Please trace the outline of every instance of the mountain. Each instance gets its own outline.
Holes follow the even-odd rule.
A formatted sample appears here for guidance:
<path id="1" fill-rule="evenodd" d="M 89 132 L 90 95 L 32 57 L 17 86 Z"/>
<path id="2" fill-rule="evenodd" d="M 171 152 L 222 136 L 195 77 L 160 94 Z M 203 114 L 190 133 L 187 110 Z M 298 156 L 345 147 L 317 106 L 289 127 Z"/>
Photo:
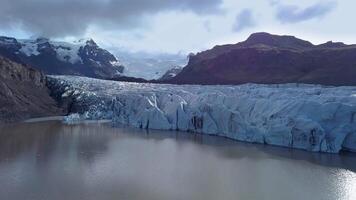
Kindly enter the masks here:
<path id="1" fill-rule="evenodd" d="M 183 67 L 179 66 L 177 66 L 167 71 L 162 77 L 157 80 L 161 81 L 168 81 L 172 79 L 178 75 L 183 69 Z"/>
<path id="2" fill-rule="evenodd" d="M 26 119 L 32 117 L 39 117 L 55 115 L 60 115 L 61 111 L 57 108 L 56 103 L 49 95 L 49 92 L 46 86 L 46 77 L 40 72 L 36 70 L 14 62 L 0 56 L 0 122 L 6 122 Z"/>
<path id="3" fill-rule="evenodd" d="M 308 41 L 302 40 L 292 36 L 284 36 L 274 35 L 267 33 L 254 33 L 246 41 L 235 44 L 228 45 L 216 46 L 212 49 L 190 56 L 188 65 L 175 77 L 169 82 L 181 84 L 233 84 L 256 83 L 274 84 L 281 83 L 305 83 L 331 85 L 356 85 L 356 45 L 348 45 L 341 43 L 328 42 L 324 44 L 314 45 Z"/>
<path id="4" fill-rule="evenodd" d="M 28 65 L 42 71 L 47 74 L 68 75 L 78 75 L 99 78 L 112 78 L 123 73 L 123 66 L 118 61 L 116 57 L 106 50 L 99 47 L 92 39 L 84 40 L 79 40 L 72 43 L 52 41 L 46 38 L 38 38 L 34 40 L 20 40 L 8 37 L 0 37 L 0 54 L 16 62 Z"/>
<path id="5" fill-rule="evenodd" d="M 182 54 L 169 54 L 155 53 L 135 52 L 131 52 L 123 50 L 112 49 L 111 51 L 118 57 L 120 58 L 120 61 L 125 67 L 123 71 L 122 76 L 141 78 L 148 80 L 156 80 L 161 78 L 167 71 L 171 70 L 177 66 L 184 67 L 187 63 L 187 56 Z"/>

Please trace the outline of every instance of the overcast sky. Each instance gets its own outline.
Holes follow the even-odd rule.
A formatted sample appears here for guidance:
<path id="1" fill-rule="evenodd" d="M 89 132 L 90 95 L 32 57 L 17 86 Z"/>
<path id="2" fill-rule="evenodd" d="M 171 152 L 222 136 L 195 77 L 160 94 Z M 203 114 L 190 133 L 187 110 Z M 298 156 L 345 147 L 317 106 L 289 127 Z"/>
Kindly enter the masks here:
<path id="1" fill-rule="evenodd" d="M 353 22 L 356 17 L 356 0 L 350 0 L 217 0 L 1 0 L 0 13 L 0 34 L 20 38 L 43 36 L 58 39 L 70 40 L 91 37 L 101 45 L 108 48 L 119 48 L 134 51 L 178 53 L 195 52 L 210 48 L 218 44 L 236 43 L 247 38 L 250 33 L 263 31 L 278 34 L 289 34 L 308 40 L 314 43 L 322 43 L 330 40 L 356 44 L 356 27 Z"/>

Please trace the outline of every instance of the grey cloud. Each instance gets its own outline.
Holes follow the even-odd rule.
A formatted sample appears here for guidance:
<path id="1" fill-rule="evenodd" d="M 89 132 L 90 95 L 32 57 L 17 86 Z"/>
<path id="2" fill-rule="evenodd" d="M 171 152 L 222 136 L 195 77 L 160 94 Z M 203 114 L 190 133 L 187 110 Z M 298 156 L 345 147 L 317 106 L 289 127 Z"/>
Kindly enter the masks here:
<path id="1" fill-rule="evenodd" d="M 193 12 L 200 15 L 217 13 L 221 11 L 220 6 L 223 0 L 2 0 L 0 8 L 0 26 L 7 27 L 17 25 L 21 25 L 25 30 L 34 34 L 51 37 L 76 36 L 84 33 L 90 25 L 99 26 L 103 28 L 119 30 L 136 28 L 141 25 L 145 25 L 144 21 L 150 21 L 149 17 L 155 14 L 166 11 L 186 11 Z"/>
<path id="2" fill-rule="evenodd" d="M 238 32 L 239 32 L 245 29 L 252 27 L 256 25 L 255 20 L 254 20 L 252 11 L 248 9 L 243 9 L 236 17 L 235 22 L 233 26 L 233 31 Z"/>
<path id="3" fill-rule="evenodd" d="M 324 1 L 302 9 L 297 6 L 293 5 L 286 5 L 279 3 L 274 3 L 277 7 L 277 14 L 276 16 L 279 21 L 283 23 L 296 23 L 316 18 L 320 18 L 326 15 L 332 11 L 337 5 L 338 4 L 334 1 Z"/>

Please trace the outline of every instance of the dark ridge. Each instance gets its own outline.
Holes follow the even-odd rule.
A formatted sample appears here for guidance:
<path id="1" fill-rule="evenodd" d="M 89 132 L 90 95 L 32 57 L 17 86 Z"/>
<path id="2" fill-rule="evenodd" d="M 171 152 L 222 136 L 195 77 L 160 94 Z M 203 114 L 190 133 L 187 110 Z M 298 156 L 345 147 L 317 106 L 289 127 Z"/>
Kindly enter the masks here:
<path id="1" fill-rule="evenodd" d="M 176 84 L 237 84 L 252 83 L 269 84 L 292 83 L 300 83 L 330 85 L 338 86 L 345 85 L 356 85 L 356 45 L 346 45 L 340 42 L 337 43 L 329 42 L 319 45 L 314 45 L 307 41 L 299 39 L 293 36 L 280 36 L 267 33 L 254 33 L 246 41 L 231 45 L 227 45 L 217 46 L 210 50 L 204 51 L 190 57 L 188 65 L 175 77 L 168 82 Z"/>

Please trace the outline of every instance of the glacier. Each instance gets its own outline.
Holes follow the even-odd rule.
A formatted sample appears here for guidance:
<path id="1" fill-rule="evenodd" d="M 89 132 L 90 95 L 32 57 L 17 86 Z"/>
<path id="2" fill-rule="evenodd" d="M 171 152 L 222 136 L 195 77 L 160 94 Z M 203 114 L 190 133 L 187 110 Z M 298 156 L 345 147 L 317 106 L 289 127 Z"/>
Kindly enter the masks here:
<path id="1" fill-rule="evenodd" d="M 233 86 L 170 85 L 166 84 L 134 83 L 120 82 L 72 76 L 48 76 L 48 85 L 54 98 L 62 105 L 67 105 L 69 114 L 64 120 L 68 123 L 83 120 L 110 120 L 115 124 L 122 124 L 145 129 L 177 130 L 221 136 L 241 141 L 274 145 L 317 152 L 337 153 L 343 150 L 356 152 L 356 87 L 335 87 L 301 84 L 282 84 L 270 85 L 248 84 Z"/>

